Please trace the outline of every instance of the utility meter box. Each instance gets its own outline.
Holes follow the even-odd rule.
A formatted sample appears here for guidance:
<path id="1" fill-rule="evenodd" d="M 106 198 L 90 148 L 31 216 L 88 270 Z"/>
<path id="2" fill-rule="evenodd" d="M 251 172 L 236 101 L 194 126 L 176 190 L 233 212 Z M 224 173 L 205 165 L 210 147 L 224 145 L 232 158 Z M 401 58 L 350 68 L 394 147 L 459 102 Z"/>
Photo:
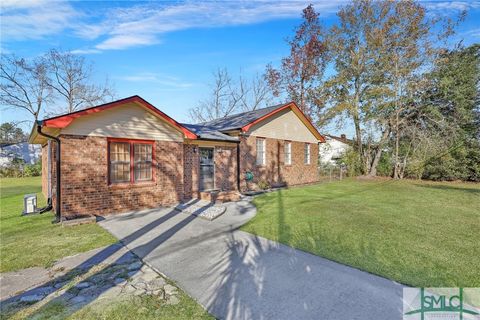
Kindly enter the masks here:
<path id="1" fill-rule="evenodd" d="M 31 214 L 35 213 L 37 206 L 37 195 L 35 194 L 26 194 L 28 195 L 24 195 L 24 209 L 22 214 L 24 215 Z"/>

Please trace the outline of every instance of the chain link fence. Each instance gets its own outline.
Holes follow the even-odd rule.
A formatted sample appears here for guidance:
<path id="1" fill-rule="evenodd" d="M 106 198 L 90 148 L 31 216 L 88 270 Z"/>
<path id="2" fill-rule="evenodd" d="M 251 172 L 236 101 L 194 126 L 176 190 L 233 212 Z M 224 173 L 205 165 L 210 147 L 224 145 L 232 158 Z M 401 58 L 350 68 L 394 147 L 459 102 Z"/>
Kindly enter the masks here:
<path id="1" fill-rule="evenodd" d="M 347 177 L 348 175 L 348 171 L 346 166 L 339 166 L 331 165 L 329 166 L 320 166 L 318 171 L 319 181 L 323 182 L 327 182 L 332 181 L 341 180 Z"/>

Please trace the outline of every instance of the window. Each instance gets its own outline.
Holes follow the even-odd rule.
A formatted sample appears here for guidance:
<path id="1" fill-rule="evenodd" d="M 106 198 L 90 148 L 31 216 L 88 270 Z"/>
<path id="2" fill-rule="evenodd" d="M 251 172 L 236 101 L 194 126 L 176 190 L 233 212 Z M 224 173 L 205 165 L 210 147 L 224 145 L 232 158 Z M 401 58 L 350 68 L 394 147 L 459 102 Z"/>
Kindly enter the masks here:
<path id="1" fill-rule="evenodd" d="M 134 150 L 135 166 L 134 170 L 135 176 L 135 181 L 147 181 L 152 180 L 152 144 L 134 144 Z"/>
<path id="2" fill-rule="evenodd" d="M 305 146 L 304 151 L 304 155 L 305 159 L 304 163 L 308 165 L 309 163 L 310 165 L 310 144 L 306 143 Z"/>
<path id="3" fill-rule="evenodd" d="M 265 139 L 257 138 L 256 143 L 256 164 L 259 165 L 264 165 L 266 164 Z"/>
<path id="4" fill-rule="evenodd" d="M 112 142 L 110 145 L 110 181 L 113 183 L 122 182 L 126 182 L 130 181 L 130 144 L 126 143 Z"/>
<path id="5" fill-rule="evenodd" d="M 152 181 L 153 179 L 153 142 L 138 141 L 132 140 L 125 141 L 114 139 L 116 140 L 109 141 L 109 183 L 135 182 Z"/>
<path id="6" fill-rule="evenodd" d="M 286 141 L 284 145 L 285 164 L 286 165 L 290 165 L 292 164 L 291 153 L 291 142 L 287 141 Z"/>

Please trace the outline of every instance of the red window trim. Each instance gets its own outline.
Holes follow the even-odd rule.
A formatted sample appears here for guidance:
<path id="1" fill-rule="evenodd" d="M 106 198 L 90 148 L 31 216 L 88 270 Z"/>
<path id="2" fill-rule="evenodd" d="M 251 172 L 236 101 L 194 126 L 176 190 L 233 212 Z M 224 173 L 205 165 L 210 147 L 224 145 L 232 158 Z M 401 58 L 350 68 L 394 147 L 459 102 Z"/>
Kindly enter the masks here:
<path id="1" fill-rule="evenodd" d="M 125 184 L 135 184 L 135 185 L 152 183 L 156 181 L 156 170 L 155 145 L 155 141 L 153 140 L 129 139 L 121 138 L 107 138 L 107 150 L 108 174 L 108 185 L 113 185 L 115 186 Z M 111 170 L 110 165 L 110 142 L 115 142 L 128 143 L 130 150 L 130 182 L 112 182 L 110 175 Z M 135 182 L 134 175 L 134 144 L 148 144 L 152 145 L 152 180 L 140 181 Z"/>

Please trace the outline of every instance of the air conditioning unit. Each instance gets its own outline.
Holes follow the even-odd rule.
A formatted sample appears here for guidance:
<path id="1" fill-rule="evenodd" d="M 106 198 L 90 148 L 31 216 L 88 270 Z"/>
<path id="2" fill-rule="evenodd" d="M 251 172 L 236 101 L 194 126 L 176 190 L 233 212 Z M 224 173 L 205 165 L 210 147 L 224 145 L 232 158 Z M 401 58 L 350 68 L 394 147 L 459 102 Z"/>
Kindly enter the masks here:
<path id="1" fill-rule="evenodd" d="M 36 194 L 28 194 L 24 196 L 24 209 L 22 214 L 24 215 L 36 213 L 37 205 L 37 198 Z"/>

